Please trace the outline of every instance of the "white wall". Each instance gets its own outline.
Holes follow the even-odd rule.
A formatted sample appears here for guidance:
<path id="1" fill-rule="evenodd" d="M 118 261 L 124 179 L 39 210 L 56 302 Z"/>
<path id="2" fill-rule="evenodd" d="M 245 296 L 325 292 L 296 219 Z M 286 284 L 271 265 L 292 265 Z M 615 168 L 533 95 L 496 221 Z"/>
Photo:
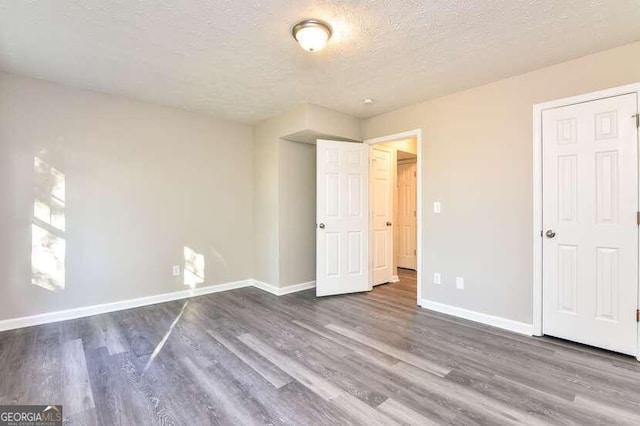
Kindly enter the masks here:
<path id="1" fill-rule="evenodd" d="M 205 116 L 0 73 L 0 266 L 2 297 L 0 301 L 0 320 L 10 318 L 158 294 L 185 289 L 183 283 L 171 276 L 171 265 L 183 263 L 182 248 L 186 245 L 206 256 L 206 285 L 253 278 L 252 226 L 253 196 L 252 140 L 251 127 L 216 120 Z M 33 157 L 45 151 L 61 160 L 58 166 L 67 177 L 66 290 L 56 294 L 31 284 L 31 223 L 33 211 Z"/>
<path id="2" fill-rule="evenodd" d="M 423 204 L 424 217 L 423 258 L 426 268 L 424 272 L 423 295 L 428 300 L 527 323 L 532 322 L 532 108 L 534 104 L 546 101 L 640 81 L 640 43 L 634 43 L 441 98 L 414 105 L 365 120 L 362 127 L 366 139 L 418 128 L 423 130 Z M 465 291 L 455 290 L 455 276 L 465 277 Z M 442 214 L 433 215 L 431 206 L 434 201 L 442 201 Z M 434 285 L 431 278 L 436 271 L 442 273 L 443 285 Z"/>

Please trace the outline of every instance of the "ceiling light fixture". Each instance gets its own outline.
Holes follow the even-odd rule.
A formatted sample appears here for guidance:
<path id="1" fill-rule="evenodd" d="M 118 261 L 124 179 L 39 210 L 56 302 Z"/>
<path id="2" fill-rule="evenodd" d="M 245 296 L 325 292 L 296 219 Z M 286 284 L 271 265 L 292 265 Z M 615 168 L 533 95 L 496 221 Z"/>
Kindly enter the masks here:
<path id="1" fill-rule="evenodd" d="M 364 100 L 363 98 L 363 103 L 367 105 L 369 105 L 373 104 L 373 99 L 369 98 L 365 98 Z"/>
<path id="2" fill-rule="evenodd" d="M 303 49 L 310 52 L 314 52 L 322 49 L 331 37 L 332 33 L 331 27 L 327 24 L 321 21 L 313 19 L 309 19 L 300 22 L 295 25 L 292 30 L 292 34 L 295 39 Z"/>

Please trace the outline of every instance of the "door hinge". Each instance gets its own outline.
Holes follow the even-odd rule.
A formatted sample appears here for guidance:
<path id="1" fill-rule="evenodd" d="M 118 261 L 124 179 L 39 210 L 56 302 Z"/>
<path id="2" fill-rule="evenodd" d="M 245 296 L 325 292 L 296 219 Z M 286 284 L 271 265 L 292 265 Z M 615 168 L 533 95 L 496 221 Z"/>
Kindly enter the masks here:
<path id="1" fill-rule="evenodd" d="M 417 255 L 417 251 L 418 250 L 414 249 L 414 255 Z"/>
<path id="2" fill-rule="evenodd" d="M 637 309 L 636 312 L 636 321 L 639 322 L 640 322 L 640 309 Z"/>
<path id="3" fill-rule="evenodd" d="M 636 217 L 637 221 L 637 225 L 640 226 L 640 211 L 638 212 L 637 213 Z"/>
<path id="4" fill-rule="evenodd" d="M 636 127 L 639 128 L 640 128 L 640 114 L 635 114 L 631 116 L 633 117 L 631 118 L 635 118 L 636 123 Z"/>

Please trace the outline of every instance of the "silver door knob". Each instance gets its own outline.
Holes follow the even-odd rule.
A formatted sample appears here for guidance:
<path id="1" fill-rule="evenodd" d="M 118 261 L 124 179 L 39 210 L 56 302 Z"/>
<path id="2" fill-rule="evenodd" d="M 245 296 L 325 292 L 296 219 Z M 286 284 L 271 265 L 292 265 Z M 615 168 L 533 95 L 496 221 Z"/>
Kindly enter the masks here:
<path id="1" fill-rule="evenodd" d="M 547 238 L 553 238 L 557 235 L 556 234 L 553 230 L 550 230 L 546 231 L 546 234 Z"/>
<path id="2" fill-rule="evenodd" d="M 325 229 L 325 225 L 324 223 L 320 223 L 319 226 L 320 229 Z"/>
<path id="3" fill-rule="evenodd" d="M 390 227 L 391 225 L 392 227 L 392 223 L 388 221 L 387 223 L 386 221 L 386 226 Z"/>

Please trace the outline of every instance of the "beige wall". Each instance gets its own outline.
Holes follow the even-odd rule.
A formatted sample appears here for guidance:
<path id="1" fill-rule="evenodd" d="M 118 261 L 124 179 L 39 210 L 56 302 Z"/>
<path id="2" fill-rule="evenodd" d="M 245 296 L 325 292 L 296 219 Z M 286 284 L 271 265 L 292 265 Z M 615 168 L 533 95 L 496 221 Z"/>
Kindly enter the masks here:
<path id="1" fill-rule="evenodd" d="M 0 303 L 0 320 L 10 318 L 153 295 L 187 289 L 180 280 L 172 277 L 172 264 L 183 264 L 183 246 L 188 246 L 206 257 L 206 285 L 246 279 L 253 277 L 252 235 L 253 185 L 251 129 L 247 126 L 219 121 L 205 116 L 65 87 L 31 79 L 0 74 L 0 282 L 3 288 Z M 33 156 L 44 151 L 57 157 L 67 185 L 66 290 L 57 294 L 30 284 L 31 220 L 33 212 Z"/>
<path id="2" fill-rule="evenodd" d="M 300 107 L 286 113 L 264 121 L 253 128 L 253 151 L 254 187 L 253 202 L 254 208 L 253 214 L 254 243 L 253 247 L 254 259 L 254 278 L 260 281 L 277 286 L 280 281 L 279 251 L 280 239 L 279 229 L 280 223 L 280 206 L 279 202 L 280 186 L 280 138 L 285 135 L 305 130 L 306 116 L 306 108 Z"/>
<path id="3" fill-rule="evenodd" d="M 280 251 L 280 276 L 279 282 L 280 286 L 299 284 L 315 280 L 316 246 L 316 145 L 282 140 L 280 144 Z"/>
<path id="4" fill-rule="evenodd" d="M 316 163 L 314 142 L 318 138 L 360 139 L 360 120 L 316 105 L 304 104 L 286 113 L 263 121 L 254 127 L 254 175 L 255 191 L 254 195 L 255 263 L 255 279 L 277 287 L 304 283 L 315 280 L 315 171 Z M 294 142 L 294 140 L 303 140 L 310 143 Z"/>
<path id="5" fill-rule="evenodd" d="M 423 289 L 425 299 L 527 323 L 532 320 L 532 106 L 537 103 L 640 81 L 640 42 L 628 45 L 412 106 L 363 121 L 363 137 L 372 138 L 418 128 L 423 129 L 423 189 L 424 214 L 423 258 L 425 267 Z M 466 289 L 462 291 L 455 289 L 455 276 L 464 276 Z M 442 214 L 433 215 L 431 205 L 436 200 L 442 202 Z M 443 274 L 443 284 L 438 286 L 431 283 L 435 271 Z"/>

